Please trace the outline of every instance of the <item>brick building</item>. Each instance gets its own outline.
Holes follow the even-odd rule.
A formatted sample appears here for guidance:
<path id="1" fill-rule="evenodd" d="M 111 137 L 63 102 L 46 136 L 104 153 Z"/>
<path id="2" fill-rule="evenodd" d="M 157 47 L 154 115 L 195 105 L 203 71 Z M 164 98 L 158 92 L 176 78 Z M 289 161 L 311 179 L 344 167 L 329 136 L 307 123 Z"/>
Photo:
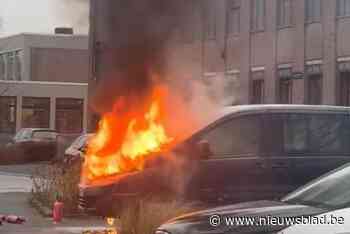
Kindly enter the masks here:
<path id="1" fill-rule="evenodd" d="M 212 79 L 223 77 L 239 81 L 239 102 L 243 104 L 260 103 L 278 103 L 350 105 L 350 44 L 347 40 L 350 36 L 350 0 L 201 0 L 199 4 L 192 4 L 199 1 L 186 1 L 192 12 L 191 20 L 184 27 L 175 29 L 176 46 L 172 46 L 171 57 L 176 57 L 189 66 L 184 66 L 184 72 L 195 78 Z M 116 14 L 116 1 L 110 0 L 91 1 L 91 35 L 90 46 L 92 50 L 90 84 L 90 91 L 92 93 L 98 79 L 92 79 L 103 77 L 103 71 L 108 65 L 109 54 L 118 39 L 117 22 L 109 22 L 114 18 L 110 15 Z"/>

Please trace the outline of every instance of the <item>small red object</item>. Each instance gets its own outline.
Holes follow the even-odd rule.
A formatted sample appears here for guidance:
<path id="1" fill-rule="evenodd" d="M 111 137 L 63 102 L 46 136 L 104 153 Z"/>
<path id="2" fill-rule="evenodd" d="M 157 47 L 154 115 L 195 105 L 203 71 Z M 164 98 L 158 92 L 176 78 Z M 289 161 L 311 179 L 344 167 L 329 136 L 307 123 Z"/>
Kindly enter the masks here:
<path id="1" fill-rule="evenodd" d="M 25 218 L 13 215 L 8 215 L 10 216 L 6 216 L 5 219 L 7 223 L 14 224 L 21 224 L 25 222 Z"/>
<path id="2" fill-rule="evenodd" d="M 53 219 L 54 223 L 58 223 L 62 221 L 63 215 L 63 204 L 64 206 L 63 202 L 57 201 L 55 201 L 53 208 Z"/>

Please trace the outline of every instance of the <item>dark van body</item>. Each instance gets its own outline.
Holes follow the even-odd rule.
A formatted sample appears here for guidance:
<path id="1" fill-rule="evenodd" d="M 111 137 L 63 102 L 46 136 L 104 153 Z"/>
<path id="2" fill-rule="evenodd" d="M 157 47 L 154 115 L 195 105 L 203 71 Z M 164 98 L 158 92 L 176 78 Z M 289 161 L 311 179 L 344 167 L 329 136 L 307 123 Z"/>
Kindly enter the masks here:
<path id="1" fill-rule="evenodd" d="M 107 213 L 111 205 L 119 207 L 123 204 L 123 199 L 133 196 L 139 196 L 144 197 L 146 193 L 160 194 L 164 191 L 170 191 L 184 199 L 203 203 L 209 206 L 254 200 L 273 199 L 281 197 L 289 192 L 315 178 L 350 161 L 350 108 L 327 106 L 285 105 L 253 105 L 229 107 L 225 108 L 222 113 L 204 128 L 176 147 L 172 152 L 166 153 L 164 157 L 175 157 L 177 161 L 167 159 L 163 160 L 161 155 L 143 171 L 120 176 L 103 186 L 86 186 L 80 185 L 80 208 L 84 210 L 97 210 L 101 215 Z"/>

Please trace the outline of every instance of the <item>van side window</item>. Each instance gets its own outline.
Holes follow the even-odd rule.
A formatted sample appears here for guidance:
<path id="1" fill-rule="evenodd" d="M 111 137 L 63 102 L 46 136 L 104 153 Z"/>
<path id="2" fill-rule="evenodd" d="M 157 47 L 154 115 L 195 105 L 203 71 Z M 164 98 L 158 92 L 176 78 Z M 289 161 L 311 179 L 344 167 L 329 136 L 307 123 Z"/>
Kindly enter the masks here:
<path id="1" fill-rule="evenodd" d="M 255 154 L 258 152 L 260 143 L 261 125 L 259 116 L 242 116 L 220 123 L 212 129 L 205 133 L 201 138 L 201 140 L 205 140 L 209 142 L 213 158 L 223 158 L 233 156 L 239 156 Z"/>
<path id="2" fill-rule="evenodd" d="M 324 114 L 320 113 L 316 114 L 310 113 L 312 114 L 278 114 L 268 115 L 267 114 L 265 128 L 270 131 L 266 131 L 270 136 L 264 137 L 264 149 L 271 153 L 285 152 L 286 153 L 313 153 L 317 154 L 322 153 L 350 153 L 350 145 L 348 142 L 350 135 L 350 119 L 348 115 L 342 114 Z"/>
<path id="3" fill-rule="evenodd" d="M 303 151 L 307 150 L 307 136 L 308 122 L 305 116 L 297 115 L 291 115 L 286 118 L 285 124 L 284 122 L 283 126 L 283 130 L 284 136 L 280 136 L 281 138 L 285 140 L 284 143 L 284 148 L 287 152 L 296 151 Z"/>

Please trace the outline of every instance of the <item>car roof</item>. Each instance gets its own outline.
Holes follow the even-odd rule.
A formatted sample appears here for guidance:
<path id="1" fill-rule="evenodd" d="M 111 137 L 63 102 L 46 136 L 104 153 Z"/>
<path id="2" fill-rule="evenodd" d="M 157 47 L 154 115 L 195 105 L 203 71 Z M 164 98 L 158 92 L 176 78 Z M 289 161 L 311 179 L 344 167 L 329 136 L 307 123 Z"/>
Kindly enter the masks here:
<path id="1" fill-rule="evenodd" d="M 55 132 L 57 131 L 52 129 L 46 128 L 22 128 L 21 130 L 36 131 L 46 131 Z"/>

